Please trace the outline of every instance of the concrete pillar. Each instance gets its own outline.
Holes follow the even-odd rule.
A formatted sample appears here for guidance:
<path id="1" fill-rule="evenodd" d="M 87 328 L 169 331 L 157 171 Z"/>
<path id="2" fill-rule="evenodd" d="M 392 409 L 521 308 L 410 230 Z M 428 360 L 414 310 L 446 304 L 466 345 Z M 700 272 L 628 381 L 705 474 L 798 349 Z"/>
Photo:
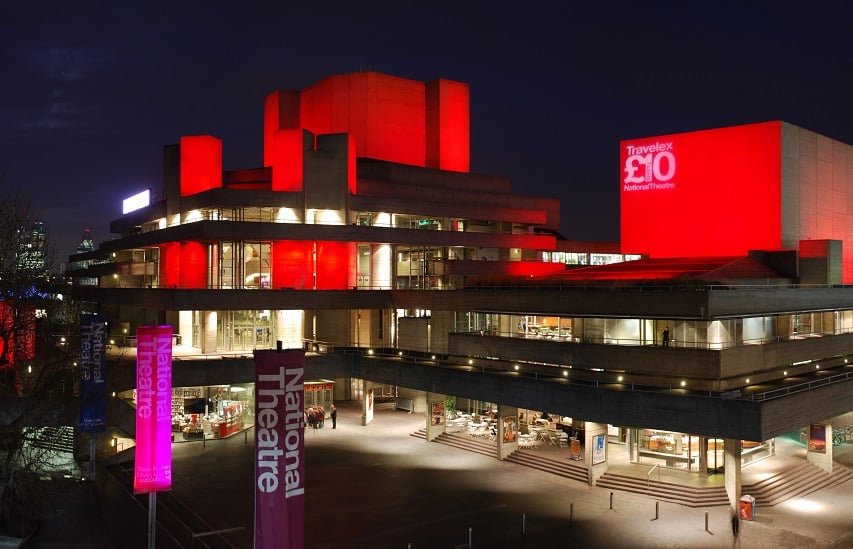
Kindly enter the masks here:
<path id="1" fill-rule="evenodd" d="M 426 439 L 428 442 L 433 440 L 445 432 L 446 424 L 446 414 L 445 407 L 446 395 L 442 394 L 427 392 L 426 397 L 425 421 L 426 425 Z"/>
<path id="2" fill-rule="evenodd" d="M 275 320 L 275 341 L 281 341 L 283 349 L 297 349 L 303 347 L 302 339 L 305 320 L 303 310 L 274 310 Z"/>
<path id="3" fill-rule="evenodd" d="M 498 429 L 496 445 L 497 447 L 497 458 L 502 461 L 518 448 L 518 437 L 520 433 L 520 428 L 518 416 L 518 408 L 510 406 L 498 405 Z"/>
<path id="4" fill-rule="evenodd" d="M 832 433 L 832 428 L 831 421 L 826 421 L 816 424 L 810 425 L 807 431 L 808 436 L 807 451 L 806 455 L 807 461 L 819 467 L 832 475 L 833 456 Z"/>
<path id="5" fill-rule="evenodd" d="M 179 311 L 178 318 L 178 332 L 181 338 L 181 345 L 188 347 L 192 345 L 192 323 L 193 311 Z"/>
<path id="6" fill-rule="evenodd" d="M 742 446 L 740 440 L 726 438 L 724 441 L 724 482 L 728 498 L 733 510 L 739 512 L 739 502 L 741 495 L 742 482 L 741 461 Z"/>
<path id="7" fill-rule="evenodd" d="M 595 485 L 598 478 L 604 474 L 607 470 L 607 425 L 587 421 L 585 424 L 585 436 L 584 461 L 587 465 L 588 479 L 590 485 Z"/>
<path id="8" fill-rule="evenodd" d="M 708 473 L 708 438 L 703 436 L 699 437 L 699 471 L 700 475 L 707 477 Z"/>
<path id="9" fill-rule="evenodd" d="M 363 393 L 362 408 L 363 413 L 362 418 L 362 425 L 365 426 L 373 421 L 374 413 L 374 396 L 373 391 L 374 383 L 366 380 L 362 380 L 362 395 Z"/>
<path id="10" fill-rule="evenodd" d="M 217 352 L 217 347 L 216 343 L 217 337 L 217 315 L 216 311 L 203 311 L 201 314 L 201 328 L 200 346 L 202 354 L 211 354 Z"/>

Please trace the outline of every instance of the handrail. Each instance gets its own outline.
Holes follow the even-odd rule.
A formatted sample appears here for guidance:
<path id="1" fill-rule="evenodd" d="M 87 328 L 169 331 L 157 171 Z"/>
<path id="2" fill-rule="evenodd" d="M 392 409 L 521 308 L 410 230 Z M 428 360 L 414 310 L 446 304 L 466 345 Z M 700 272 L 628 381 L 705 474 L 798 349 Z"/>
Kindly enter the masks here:
<path id="1" fill-rule="evenodd" d="M 647 492 L 650 488 L 650 477 L 653 472 L 657 469 L 658 471 L 658 482 L 660 482 L 660 475 L 659 464 L 656 464 L 651 468 L 647 474 Z"/>

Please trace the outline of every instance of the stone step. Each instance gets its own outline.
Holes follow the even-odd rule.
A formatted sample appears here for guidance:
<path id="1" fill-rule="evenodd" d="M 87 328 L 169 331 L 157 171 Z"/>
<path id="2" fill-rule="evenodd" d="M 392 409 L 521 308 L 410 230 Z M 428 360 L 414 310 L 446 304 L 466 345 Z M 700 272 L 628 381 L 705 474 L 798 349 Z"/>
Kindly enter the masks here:
<path id="1" fill-rule="evenodd" d="M 596 486 L 601 488 L 619 490 L 647 496 L 657 500 L 680 504 L 691 507 L 703 507 L 727 505 L 728 499 L 724 487 L 697 487 L 646 479 L 611 473 L 603 473 L 596 482 Z"/>
<path id="2" fill-rule="evenodd" d="M 805 496 L 816 491 L 837 486 L 850 480 L 853 476 L 853 471 L 837 463 L 833 463 L 833 473 L 829 474 L 813 464 L 805 462 L 800 465 L 758 482 L 744 485 L 742 489 L 742 494 L 748 494 L 756 498 L 756 503 L 767 506 L 772 506 L 785 501 Z"/>
<path id="3" fill-rule="evenodd" d="M 517 450 L 508 456 L 505 461 L 586 483 L 588 478 L 586 468 L 566 460 L 565 462 L 556 460 L 539 455 L 534 452 L 523 450 Z M 492 457 L 497 457 L 496 442 L 490 442 L 481 438 L 441 434 L 433 441 L 446 445 Z M 426 439 L 425 428 L 410 435 L 417 438 Z"/>
<path id="4" fill-rule="evenodd" d="M 588 473 L 585 467 L 575 464 L 568 460 L 564 461 L 560 461 L 545 457 L 526 450 L 517 450 L 509 455 L 505 461 L 514 463 L 581 482 L 588 483 Z"/>
<path id="5" fill-rule="evenodd" d="M 853 471 L 835 462 L 831 475 L 812 464 L 804 462 L 799 465 L 757 482 L 743 485 L 740 493 L 756 497 L 756 505 L 772 506 L 785 501 L 807 495 L 818 490 L 834 487 L 853 479 Z M 729 505 L 728 497 L 724 487 L 698 487 L 623 475 L 607 472 L 597 480 L 596 485 L 601 488 L 624 491 L 646 496 L 654 499 L 696 508 Z M 555 460 L 528 450 L 518 450 L 507 456 L 506 461 L 584 483 L 588 483 L 588 473 L 584 466 L 568 461 Z M 497 457 L 496 443 L 480 438 L 454 435 L 443 433 L 433 441 L 463 450 L 477 453 L 490 457 Z M 426 429 L 421 429 L 410 436 L 426 440 Z"/>

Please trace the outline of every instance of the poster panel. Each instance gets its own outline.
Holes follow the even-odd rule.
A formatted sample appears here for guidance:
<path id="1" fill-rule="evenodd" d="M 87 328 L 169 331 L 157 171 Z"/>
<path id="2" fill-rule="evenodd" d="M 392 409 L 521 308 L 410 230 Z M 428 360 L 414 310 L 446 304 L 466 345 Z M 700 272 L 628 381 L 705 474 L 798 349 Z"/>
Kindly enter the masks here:
<path id="1" fill-rule="evenodd" d="M 172 473 L 171 453 L 172 345 L 172 326 L 140 326 L 137 330 L 136 444 L 134 474 L 134 492 L 139 493 L 147 493 L 171 489 Z"/>
<path id="2" fill-rule="evenodd" d="M 445 404 L 444 400 L 439 402 L 434 402 L 431 404 L 432 416 L 432 425 L 440 425 L 444 423 L 445 417 Z"/>
<path id="3" fill-rule="evenodd" d="M 821 424 L 812 424 L 809 429 L 809 433 L 808 450 L 817 453 L 826 453 L 826 426 Z"/>
<path id="4" fill-rule="evenodd" d="M 81 370 L 80 393 L 80 428 L 82 432 L 95 433 L 104 433 L 106 429 L 105 415 L 106 401 L 105 376 L 105 360 L 106 322 L 105 317 L 99 314 L 87 314 L 81 316 L 81 337 L 80 364 Z"/>
<path id="5" fill-rule="evenodd" d="M 503 442 L 508 443 L 516 441 L 518 428 L 517 425 L 517 418 L 514 416 L 507 416 L 503 418 Z"/>
<path id="6" fill-rule="evenodd" d="M 304 430 L 305 426 L 304 385 L 304 372 L 305 352 L 300 349 L 282 351 L 256 351 L 255 356 L 256 386 L 255 413 L 255 548 L 301 549 L 304 545 L 305 492 L 304 487 Z"/>
<path id="7" fill-rule="evenodd" d="M 593 446 L 592 465 L 603 463 L 606 459 L 606 434 L 598 434 L 593 439 Z"/>

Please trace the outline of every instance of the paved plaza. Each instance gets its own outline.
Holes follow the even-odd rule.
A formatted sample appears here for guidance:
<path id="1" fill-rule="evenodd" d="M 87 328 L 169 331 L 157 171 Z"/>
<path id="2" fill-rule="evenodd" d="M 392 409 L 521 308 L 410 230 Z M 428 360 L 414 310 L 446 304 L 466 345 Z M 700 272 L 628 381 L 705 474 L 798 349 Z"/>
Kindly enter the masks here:
<path id="1" fill-rule="evenodd" d="M 615 491 L 610 509 L 611 492 L 522 466 L 409 436 L 423 425 L 423 415 L 378 410 L 374 422 L 363 427 L 357 403 L 339 403 L 338 429 L 327 427 L 306 432 L 306 548 L 464 548 L 470 546 L 480 548 L 574 547 L 593 548 L 701 548 L 738 547 L 750 548 L 853 547 L 853 481 L 772 507 L 758 507 L 755 522 L 742 521 L 736 546 L 727 507 L 693 508 L 662 502 L 655 521 L 655 500 Z M 252 547 L 253 511 L 252 430 L 225 440 L 173 444 L 173 490 L 159 495 L 157 516 L 168 528 L 158 530 L 157 547 Z M 147 496 L 134 496 L 103 469 L 97 480 L 99 505 L 82 496 L 32 540 L 31 547 L 146 547 Z M 851 465 L 853 451 L 837 455 L 837 461 Z M 125 483 L 132 464 L 125 465 Z"/>

